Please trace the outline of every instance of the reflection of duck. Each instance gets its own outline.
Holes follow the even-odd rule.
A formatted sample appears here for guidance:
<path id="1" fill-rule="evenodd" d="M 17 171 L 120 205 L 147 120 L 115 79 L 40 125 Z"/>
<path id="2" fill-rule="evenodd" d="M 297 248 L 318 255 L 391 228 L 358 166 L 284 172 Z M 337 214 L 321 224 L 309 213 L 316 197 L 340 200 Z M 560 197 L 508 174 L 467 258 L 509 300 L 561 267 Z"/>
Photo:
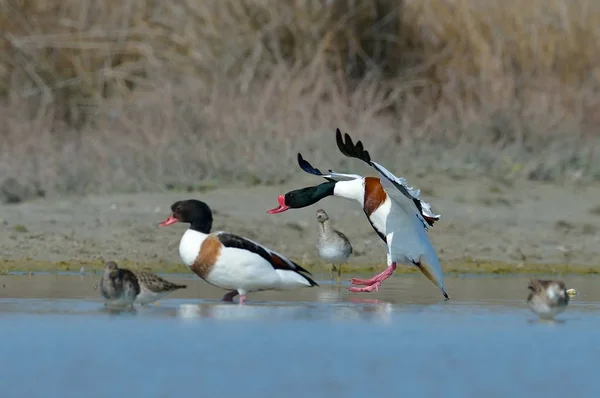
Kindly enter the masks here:
<path id="1" fill-rule="evenodd" d="M 348 133 L 343 140 L 341 132 L 337 128 L 336 137 L 338 148 L 345 156 L 361 160 L 373 167 L 379 173 L 379 178 L 337 173 L 331 170 L 326 174 L 315 168 L 298 153 L 298 163 L 305 172 L 326 178 L 328 182 L 315 186 L 291 191 L 278 197 L 279 207 L 268 211 L 269 214 L 281 213 L 291 208 L 302 208 L 313 204 L 331 195 L 341 197 L 359 202 L 371 225 L 382 240 L 386 243 L 388 268 L 369 280 L 351 279 L 352 284 L 366 286 L 348 288 L 353 292 L 366 292 L 377 291 L 383 282 L 393 274 L 397 262 L 414 265 L 441 290 L 444 297 L 448 298 L 443 281 L 443 272 L 436 253 L 429 240 L 426 231 L 441 217 L 432 212 L 429 203 L 420 199 L 420 192 L 408 186 L 405 180 L 396 176 L 379 164 L 371 160 L 370 154 L 364 149 L 361 140 L 354 144 Z"/>
<path id="2" fill-rule="evenodd" d="M 363 301 L 359 299 L 355 301 L 351 300 L 357 304 L 340 307 L 333 315 L 334 318 L 347 320 L 352 319 L 388 321 L 391 319 L 391 314 L 393 311 L 393 306 L 391 303 L 378 300 L 375 302 Z"/>
<path id="3" fill-rule="evenodd" d="M 208 318 L 218 320 L 262 319 L 273 321 L 277 319 L 282 320 L 301 320 L 333 319 L 344 320 L 352 319 L 379 320 L 390 320 L 390 315 L 393 310 L 392 304 L 383 302 L 379 304 L 351 305 L 341 303 L 334 305 L 314 306 L 315 303 L 299 305 L 256 305 L 234 306 L 223 304 L 208 303 L 194 304 L 183 304 L 178 306 L 176 312 L 178 317 L 189 320 Z"/>
<path id="4" fill-rule="evenodd" d="M 105 305 L 116 307 L 132 307 L 135 300 L 140 291 L 140 286 L 134 273 L 129 270 L 119 268 L 117 264 L 113 261 L 109 261 L 105 265 L 104 273 L 99 285 L 99 289 L 101 294 L 106 301 Z"/>
<path id="5" fill-rule="evenodd" d="M 168 226 L 178 222 L 190 223 L 190 227 L 180 240 L 179 251 L 183 263 L 201 278 L 213 285 L 231 291 L 223 297 L 223 301 L 232 301 L 236 295 L 240 294 L 240 303 L 244 303 L 247 293 L 268 290 L 284 290 L 293 288 L 318 286 L 316 282 L 309 277 L 310 273 L 298 264 L 275 252 L 249 239 L 225 232 L 211 232 L 213 218 L 211 210 L 206 203 L 196 200 L 176 201 L 171 207 L 172 213 L 159 225 Z"/>
<path id="6" fill-rule="evenodd" d="M 353 251 L 352 245 L 346 235 L 339 231 L 333 228 L 332 223 L 327 213 L 322 208 L 316 211 L 316 217 L 319 224 L 319 232 L 316 246 L 318 255 L 323 259 L 327 261 L 331 264 L 330 273 L 331 279 L 333 279 L 333 271 L 335 271 L 337 266 L 337 283 L 339 284 L 342 271 L 342 265 L 347 262 L 349 257 Z"/>
<path id="7" fill-rule="evenodd" d="M 550 319 L 565 310 L 569 301 L 569 295 L 567 292 L 566 287 L 563 281 L 547 280 L 531 279 L 528 286 L 530 292 L 527 299 L 530 309 L 535 313 L 542 318 L 546 318 Z"/>
<path id="8" fill-rule="evenodd" d="M 256 317 L 256 307 L 252 306 L 241 306 L 241 307 L 224 304 L 183 304 L 177 307 L 177 316 L 186 319 L 190 319 L 209 318 L 222 320 L 231 319 L 251 318 Z"/>

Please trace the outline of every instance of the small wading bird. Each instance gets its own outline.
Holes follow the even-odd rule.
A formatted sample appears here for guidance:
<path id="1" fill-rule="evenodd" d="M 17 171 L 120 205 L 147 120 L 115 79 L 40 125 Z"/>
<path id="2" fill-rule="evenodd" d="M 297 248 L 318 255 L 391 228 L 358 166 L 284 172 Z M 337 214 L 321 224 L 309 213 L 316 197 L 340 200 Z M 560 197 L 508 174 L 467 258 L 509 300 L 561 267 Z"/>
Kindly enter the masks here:
<path id="1" fill-rule="evenodd" d="M 352 284 L 366 286 L 348 288 L 353 292 L 369 292 L 378 290 L 382 282 L 391 276 L 399 263 L 415 266 L 440 289 L 444 297 L 448 300 L 443 281 L 443 272 L 436 253 L 429 240 L 426 231 L 441 217 L 432 212 L 430 204 L 420 199 L 420 192 L 408 186 L 405 180 L 396 176 L 379 164 L 371 160 L 370 154 L 364 149 L 361 140 L 355 144 L 347 133 L 343 140 L 341 131 L 336 129 L 336 140 L 338 148 L 345 156 L 361 160 L 377 170 L 379 178 L 337 173 L 331 170 L 326 174 L 315 168 L 298 153 L 298 163 L 305 172 L 325 178 L 327 182 L 314 186 L 291 191 L 278 197 L 279 206 L 267 212 L 271 214 L 281 213 L 291 208 L 302 208 L 313 204 L 328 196 L 335 196 L 357 201 L 361 206 L 371 225 L 378 235 L 387 244 L 387 269 L 370 279 L 364 280 L 356 278 L 351 279 Z"/>
<path id="2" fill-rule="evenodd" d="M 245 302 L 247 293 L 268 290 L 285 290 L 300 287 L 318 286 L 316 282 L 309 277 L 310 273 L 299 265 L 283 256 L 249 239 L 226 232 L 211 232 L 213 219 L 211 210 L 206 203 L 196 200 L 186 200 L 173 203 L 171 207 L 172 213 L 159 225 L 167 226 L 180 222 L 191 224 L 180 240 L 179 253 L 183 263 L 201 278 L 210 284 L 231 291 L 223 296 L 223 301 L 232 301 L 236 295 L 240 295 L 240 305 Z"/>
<path id="3" fill-rule="evenodd" d="M 527 302 L 531 310 L 543 319 L 551 319 L 565 310 L 569 301 L 569 296 L 574 293 L 569 294 L 563 281 L 547 280 L 531 279 L 528 285 L 529 293 L 527 298 Z"/>
<path id="4" fill-rule="evenodd" d="M 143 271 L 132 271 L 124 268 L 120 268 L 116 262 L 112 261 L 106 263 L 105 272 L 100 284 L 100 290 L 102 295 L 107 301 L 107 305 L 114 306 L 126 306 L 133 305 L 134 302 L 138 302 L 143 305 L 153 302 L 176 290 L 186 288 L 186 286 L 172 283 L 151 272 Z"/>
<path id="5" fill-rule="evenodd" d="M 105 264 L 105 268 L 103 276 L 100 282 L 99 289 L 105 301 L 105 305 L 112 307 L 133 307 L 133 303 L 140 292 L 140 286 L 134 273 L 126 269 L 120 269 L 115 261 L 110 261 Z"/>
<path id="6" fill-rule="evenodd" d="M 333 228 L 332 223 L 328 215 L 323 209 L 316 210 L 316 217 L 319 224 L 318 228 L 319 232 L 316 246 L 318 255 L 323 259 L 331 264 L 330 271 L 330 276 L 333 280 L 333 272 L 337 270 L 337 282 L 339 285 L 342 271 L 342 265 L 347 263 L 349 257 L 353 251 L 351 243 L 345 234 Z"/>
<path id="7" fill-rule="evenodd" d="M 140 292 L 135 300 L 143 305 L 156 301 L 162 298 L 172 292 L 180 289 L 184 289 L 188 286 L 173 283 L 162 278 L 154 273 L 145 271 L 133 271 L 133 272 L 137 279 L 140 286 Z"/>

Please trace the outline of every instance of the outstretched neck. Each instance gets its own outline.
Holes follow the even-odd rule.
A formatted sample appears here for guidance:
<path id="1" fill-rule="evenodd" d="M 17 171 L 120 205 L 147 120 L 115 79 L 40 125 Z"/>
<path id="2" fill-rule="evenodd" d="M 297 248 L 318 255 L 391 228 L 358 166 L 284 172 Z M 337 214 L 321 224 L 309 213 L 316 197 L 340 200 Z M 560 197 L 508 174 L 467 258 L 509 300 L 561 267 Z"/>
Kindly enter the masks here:
<path id="1" fill-rule="evenodd" d="M 290 208 L 301 208 L 309 206 L 319 201 L 328 196 L 335 196 L 357 201 L 362 205 L 364 201 L 365 192 L 364 179 L 355 179 L 350 181 L 329 181 L 316 186 L 309 187 L 296 190 L 289 192 L 285 195 L 285 204 Z"/>
<path id="2" fill-rule="evenodd" d="M 334 181 L 326 182 L 319 185 L 300 189 L 286 193 L 286 204 L 291 208 L 301 208 L 309 206 L 325 198 L 334 194 L 334 191 L 336 184 L 335 180 Z"/>

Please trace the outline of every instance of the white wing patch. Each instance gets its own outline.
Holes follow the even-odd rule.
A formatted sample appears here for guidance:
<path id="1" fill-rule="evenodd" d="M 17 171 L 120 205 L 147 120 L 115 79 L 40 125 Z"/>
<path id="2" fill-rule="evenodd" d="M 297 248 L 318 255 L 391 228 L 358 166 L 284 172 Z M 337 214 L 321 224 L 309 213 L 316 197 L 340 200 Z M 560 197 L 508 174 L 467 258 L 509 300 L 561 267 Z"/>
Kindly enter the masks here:
<path id="1" fill-rule="evenodd" d="M 325 178 L 329 178 L 332 179 L 336 181 L 347 181 L 359 179 L 362 179 L 363 177 L 359 175 L 355 174 L 350 174 L 338 173 L 332 170 L 328 170 L 330 174 L 325 174 L 321 175 Z"/>
<path id="2" fill-rule="evenodd" d="M 420 199 L 420 191 L 409 186 L 404 178 L 397 177 L 383 166 L 373 161 L 370 162 L 380 175 L 380 180 L 383 187 L 387 194 L 391 196 L 406 212 L 414 212 L 423 223 L 426 229 L 428 229 L 428 224 L 419 211 L 413 200 L 415 199 L 419 201 L 422 208 L 421 210 L 424 216 L 438 220 L 439 220 L 441 216 L 432 212 L 430 204 Z"/>

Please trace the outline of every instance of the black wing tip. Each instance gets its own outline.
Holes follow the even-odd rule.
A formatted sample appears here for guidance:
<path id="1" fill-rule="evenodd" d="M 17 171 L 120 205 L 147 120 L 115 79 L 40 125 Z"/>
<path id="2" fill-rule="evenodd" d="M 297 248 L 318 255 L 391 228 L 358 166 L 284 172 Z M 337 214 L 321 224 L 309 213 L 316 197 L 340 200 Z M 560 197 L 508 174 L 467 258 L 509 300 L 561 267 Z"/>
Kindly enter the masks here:
<path id="1" fill-rule="evenodd" d="M 297 272 L 301 272 L 305 273 L 309 275 L 312 275 L 312 273 L 301 266 L 297 263 L 293 261 L 290 260 L 291 262 L 295 267 Z"/>
<path id="2" fill-rule="evenodd" d="M 298 152 L 297 156 L 297 160 L 299 165 L 304 164 L 302 163 L 306 162 L 300 152 Z"/>
<path id="3" fill-rule="evenodd" d="M 344 134 L 344 138 L 342 138 L 342 133 L 338 127 L 336 130 L 336 141 L 338 148 L 342 154 L 348 157 L 356 158 L 365 162 L 371 165 L 371 160 L 370 155 L 368 151 L 364 149 L 362 142 L 359 139 L 354 145 L 352 138 L 346 133 Z"/>
<path id="4" fill-rule="evenodd" d="M 301 153 L 298 153 L 298 154 L 297 158 L 299 167 L 304 171 L 309 174 L 320 176 L 324 178 L 329 181 L 335 181 L 335 180 L 329 177 L 327 177 L 318 169 L 313 166 L 306 160 L 302 157 Z"/>
<path id="5" fill-rule="evenodd" d="M 443 290 L 442 292 L 445 299 L 445 301 L 449 300 L 449 297 L 447 293 Z"/>
<path id="6" fill-rule="evenodd" d="M 349 155 L 346 149 L 346 146 L 342 137 L 341 131 L 338 127 L 336 130 L 336 143 L 340 152 L 344 155 L 348 157 Z"/>
<path id="7" fill-rule="evenodd" d="M 315 281 L 310 277 L 306 275 L 302 274 L 299 275 L 301 275 L 310 283 L 310 287 L 319 287 L 318 283 Z"/>
<path id="8" fill-rule="evenodd" d="M 309 282 L 311 287 L 315 286 L 317 287 L 319 286 L 316 281 L 315 281 L 309 276 L 312 276 L 312 273 L 298 264 L 297 262 L 291 261 L 294 265 L 295 266 L 295 270 L 294 271 L 303 277 Z"/>
<path id="9" fill-rule="evenodd" d="M 323 175 L 320 171 L 314 167 L 306 160 L 302 157 L 301 153 L 298 153 L 297 159 L 299 167 L 304 171 L 310 174 L 321 176 Z"/>

